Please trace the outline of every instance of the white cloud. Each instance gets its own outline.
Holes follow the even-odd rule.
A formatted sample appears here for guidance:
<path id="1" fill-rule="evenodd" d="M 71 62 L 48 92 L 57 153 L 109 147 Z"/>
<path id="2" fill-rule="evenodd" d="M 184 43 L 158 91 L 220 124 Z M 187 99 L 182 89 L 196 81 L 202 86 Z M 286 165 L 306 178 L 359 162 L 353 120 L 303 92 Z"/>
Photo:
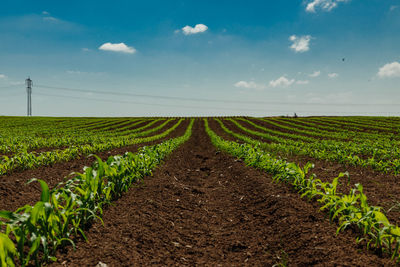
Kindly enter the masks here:
<path id="1" fill-rule="evenodd" d="M 399 8 L 400 6 L 398 5 L 393 5 L 391 6 L 390 7 L 390 11 L 393 11 Z"/>
<path id="2" fill-rule="evenodd" d="M 43 16 L 44 14 L 43 21 L 52 22 L 60 22 L 62 21 L 50 15 L 50 13 L 46 11 L 43 11 L 42 14 Z"/>
<path id="3" fill-rule="evenodd" d="M 6 75 L 2 74 L 0 74 L 0 79 L 6 79 L 8 77 Z"/>
<path id="4" fill-rule="evenodd" d="M 309 73 L 309 77 L 315 78 L 316 77 L 320 76 L 321 72 L 322 71 L 315 71 L 314 73 L 310 74 Z"/>
<path id="5" fill-rule="evenodd" d="M 293 35 L 289 37 L 289 40 L 293 42 L 290 48 L 297 53 L 301 53 L 309 51 L 310 47 L 310 42 L 312 38 L 310 35 L 300 36 Z"/>
<path id="6" fill-rule="evenodd" d="M 134 47 L 130 47 L 123 43 L 117 43 L 113 44 L 113 43 L 108 42 L 106 43 L 105 43 L 99 47 L 99 50 L 109 51 L 116 52 L 132 54 L 136 52 L 136 50 Z"/>
<path id="7" fill-rule="evenodd" d="M 196 34 L 204 32 L 208 30 L 208 27 L 206 25 L 202 24 L 198 24 L 194 27 L 188 26 L 188 25 L 182 28 L 182 30 L 183 34 L 188 35 Z"/>
<path id="8" fill-rule="evenodd" d="M 398 62 L 393 62 L 385 65 L 379 69 L 378 76 L 381 78 L 385 78 L 400 77 L 400 63 Z"/>
<path id="9" fill-rule="evenodd" d="M 297 79 L 296 84 L 303 85 L 309 84 L 309 80 L 298 80 Z"/>
<path id="10" fill-rule="evenodd" d="M 338 3 L 344 2 L 348 2 L 351 0 L 313 0 L 307 4 L 306 7 L 306 11 L 311 13 L 315 13 L 316 12 L 316 8 L 319 8 L 324 11 L 328 11 L 328 12 L 332 10 L 338 6 Z"/>
<path id="11" fill-rule="evenodd" d="M 290 80 L 285 77 L 286 76 L 282 76 L 276 80 L 274 80 L 270 81 L 269 85 L 272 87 L 288 87 L 294 83 L 296 81 L 293 79 Z"/>
<path id="12" fill-rule="evenodd" d="M 45 21 L 52 22 L 59 22 L 60 20 L 54 17 L 50 16 L 46 17 L 43 17 L 44 22 Z"/>
<path id="13" fill-rule="evenodd" d="M 340 75 L 337 73 L 329 73 L 328 76 L 330 79 L 333 79 L 338 77 Z"/>
<path id="14" fill-rule="evenodd" d="M 240 81 L 234 84 L 234 86 L 238 88 L 255 89 L 256 89 L 260 90 L 265 88 L 266 86 L 262 84 L 258 84 L 252 81 L 249 82 L 245 81 Z"/>
<path id="15" fill-rule="evenodd" d="M 82 48 L 81 50 L 84 52 L 87 52 L 92 51 L 88 48 Z"/>

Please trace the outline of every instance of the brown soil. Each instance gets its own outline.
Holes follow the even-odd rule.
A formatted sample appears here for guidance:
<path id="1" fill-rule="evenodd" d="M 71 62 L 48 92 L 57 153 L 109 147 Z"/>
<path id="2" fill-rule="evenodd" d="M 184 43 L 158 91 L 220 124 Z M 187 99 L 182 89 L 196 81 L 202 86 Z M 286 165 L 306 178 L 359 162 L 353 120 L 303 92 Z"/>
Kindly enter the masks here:
<path id="1" fill-rule="evenodd" d="M 150 120 L 144 120 L 146 121 L 141 121 L 142 122 L 138 123 L 139 121 L 135 121 L 131 123 L 136 125 L 129 127 L 129 125 L 123 125 L 120 127 L 118 127 L 111 129 L 106 130 L 111 132 L 117 130 L 117 134 L 118 133 L 121 131 L 123 131 L 124 132 L 130 130 L 136 129 L 142 127 L 151 122 Z M 159 125 L 159 124 L 155 123 L 157 124 L 153 124 L 154 126 L 155 127 Z M 121 128 L 124 128 L 124 129 L 121 130 Z M 136 124 L 137 122 L 138 124 Z M 128 127 L 126 128 L 124 127 Z"/>
<path id="2" fill-rule="evenodd" d="M 390 221 L 395 224 L 400 224 L 400 190 L 399 175 L 387 174 L 374 170 L 370 167 L 348 166 L 339 163 L 320 160 L 305 156 L 287 155 L 280 155 L 290 162 L 294 162 L 303 167 L 308 162 L 312 162 L 315 166 L 310 172 L 316 174 L 318 178 L 324 181 L 331 181 L 335 178 L 342 172 L 348 172 L 350 176 L 350 183 L 348 183 L 347 177 L 341 178 L 341 183 L 338 188 L 338 192 L 347 193 L 358 183 L 364 186 L 364 192 L 368 198 L 368 203 L 371 205 L 383 207 Z M 225 133 L 221 127 L 214 120 L 210 119 L 209 122 L 212 129 L 219 135 L 225 139 L 243 143 L 243 141 L 237 141 L 231 136 Z M 262 142 L 266 141 L 260 137 L 254 136 L 244 132 L 231 123 L 227 123 L 223 123 L 230 129 L 238 133 L 249 136 L 254 139 Z M 387 211 L 394 206 L 396 206 L 396 208 Z M 214 123 L 210 124 L 212 120 Z"/>
<path id="3" fill-rule="evenodd" d="M 95 266 L 100 262 L 113 266 L 269 266 L 287 262 L 289 266 L 389 266 L 394 264 L 389 260 L 380 258 L 355 244 L 355 235 L 349 231 L 336 236 L 336 226 L 328 221 L 323 213 L 319 212 L 317 205 L 303 200 L 286 185 L 273 183 L 270 176 L 246 165 L 226 154 L 216 151 L 205 132 L 202 120 L 197 120 L 193 130 L 193 136 L 167 159 L 166 163 L 156 170 L 153 177 L 145 177 L 143 183 L 133 188 L 104 211 L 104 226 L 96 222 L 87 233 L 88 242 L 78 242 L 76 251 L 70 247 L 57 255 L 58 261 L 52 266 Z"/>
<path id="4" fill-rule="evenodd" d="M 115 121 L 112 123 L 104 125 L 101 125 L 97 127 L 89 129 L 92 131 L 101 130 L 104 128 L 113 127 L 112 129 L 121 127 L 121 123 L 122 125 L 123 126 L 127 124 L 125 123 L 131 120 L 117 120 L 119 121 Z"/>
<path id="5" fill-rule="evenodd" d="M 65 177 L 74 172 L 82 172 L 84 166 L 89 166 L 95 161 L 94 157 L 83 157 L 67 162 L 63 162 L 57 163 L 52 166 L 45 166 L 34 169 L 22 171 L 17 171 L 7 175 L 0 176 L 0 195 L 1 199 L 0 204 L 0 210 L 8 210 L 13 211 L 27 204 L 33 204 L 39 199 L 41 191 L 39 184 L 37 182 L 26 186 L 26 182 L 33 178 L 44 179 L 49 185 L 51 189 L 53 187 L 65 179 Z M 161 142 L 165 140 L 183 135 L 190 121 L 186 120 L 167 137 L 151 142 L 138 144 L 130 146 L 113 149 L 109 151 L 95 153 L 103 160 L 107 159 L 109 156 L 123 154 L 126 152 L 135 152 L 141 147 L 148 145 L 153 145 Z M 172 121 L 164 128 L 151 135 L 156 135 L 164 131 L 169 127 L 176 123 L 176 121 Z"/>

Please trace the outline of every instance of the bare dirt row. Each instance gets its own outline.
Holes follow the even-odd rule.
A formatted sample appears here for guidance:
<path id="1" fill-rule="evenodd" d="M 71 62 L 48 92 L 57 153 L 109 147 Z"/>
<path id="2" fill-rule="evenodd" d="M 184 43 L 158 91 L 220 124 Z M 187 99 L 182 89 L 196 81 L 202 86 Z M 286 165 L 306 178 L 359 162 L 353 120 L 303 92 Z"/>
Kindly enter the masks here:
<path id="1" fill-rule="evenodd" d="M 45 166 L 33 169 L 22 171 L 16 171 L 7 175 L 0 176 L 0 210 L 6 210 L 13 211 L 27 204 L 33 204 L 39 199 L 41 191 L 40 187 L 38 183 L 26 184 L 30 179 L 35 178 L 41 179 L 47 182 L 51 188 L 53 187 L 65 179 L 65 177 L 74 172 L 82 172 L 84 166 L 91 166 L 95 159 L 94 157 L 81 157 L 81 158 L 66 162 L 60 162 L 50 166 Z M 169 139 L 183 135 L 190 121 L 186 120 L 168 136 L 152 142 L 138 144 L 130 146 L 113 149 L 113 150 L 96 153 L 103 161 L 110 156 L 123 154 L 126 152 L 135 152 L 141 147 L 148 145 L 153 145 Z M 170 127 L 171 127 L 177 122 L 176 120 L 171 122 L 161 129 L 151 135 L 156 135 L 161 133 Z"/>
<path id="2" fill-rule="evenodd" d="M 202 120 L 197 120 L 193 129 L 193 136 L 167 159 L 165 163 L 157 169 L 152 177 L 147 177 L 104 211 L 104 226 L 97 221 L 87 232 L 88 242 L 78 242 L 76 250 L 69 248 L 57 255 L 58 261 L 52 266 L 95 266 L 100 262 L 113 266 L 269 266 L 276 264 L 287 264 L 291 266 L 389 266 L 393 263 L 377 256 L 356 245 L 354 233 L 348 232 L 336 236 L 336 226 L 330 223 L 324 214 L 318 211 L 318 205 L 303 200 L 286 185 L 273 183 L 270 176 L 251 167 L 247 167 L 240 161 L 214 148 L 205 132 Z"/>

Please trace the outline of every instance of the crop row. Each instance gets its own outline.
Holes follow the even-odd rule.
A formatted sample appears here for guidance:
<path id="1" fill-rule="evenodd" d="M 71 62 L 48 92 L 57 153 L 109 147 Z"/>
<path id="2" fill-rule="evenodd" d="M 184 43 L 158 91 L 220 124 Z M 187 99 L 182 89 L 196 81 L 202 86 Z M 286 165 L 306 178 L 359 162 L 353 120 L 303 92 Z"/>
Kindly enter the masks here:
<path id="1" fill-rule="evenodd" d="M 23 152 L 13 156 L 14 157 L 3 157 L 3 159 L 0 163 L 0 175 L 2 175 L 16 169 L 29 169 L 41 166 L 46 166 L 51 165 L 57 162 L 68 161 L 77 158 L 77 157 L 121 147 L 126 146 L 148 142 L 154 141 L 159 139 L 165 137 L 179 126 L 183 120 L 182 118 L 174 125 L 160 134 L 148 137 L 143 137 L 159 130 L 171 121 L 169 120 L 158 126 L 145 131 L 125 136 L 113 138 L 105 138 L 98 142 L 88 145 L 73 146 L 62 150 L 56 150 L 39 153 L 37 156 L 35 152 Z"/>
<path id="2" fill-rule="evenodd" d="M 390 253 L 393 259 L 399 260 L 400 234 L 400 228 L 390 223 L 379 207 L 369 205 L 361 184 L 356 184 L 354 188 L 347 194 L 341 194 L 336 191 L 338 185 L 344 176 L 349 174 L 342 173 L 331 182 L 323 182 L 314 175 L 308 175 L 309 171 L 313 166 L 310 162 L 303 168 L 294 163 L 290 163 L 284 160 L 275 158 L 261 149 L 260 145 L 241 144 L 223 139 L 210 129 L 207 119 L 205 122 L 206 131 L 216 147 L 231 154 L 236 157 L 243 159 L 246 164 L 260 169 L 272 175 L 274 180 L 290 184 L 304 197 L 310 199 L 315 199 L 322 205 L 321 210 L 327 211 L 331 220 L 337 220 L 339 224 L 337 230 L 339 232 L 347 228 L 354 226 L 359 230 L 360 236 L 357 241 L 366 241 L 368 247 L 372 248 L 379 252 Z"/>
<path id="3" fill-rule="evenodd" d="M 391 142 L 396 139 L 397 144 L 399 144 L 398 137 L 393 133 L 384 134 L 378 133 L 374 133 L 355 131 L 351 131 L 344 129 L 338 129 L 337 127 L 333 127 L 334 131 L 329 131 L 321 129 L 317 127 L 305 126 L 294 122 L 297 120 L 280 120 L 272 118 L 267 119 L 257 119 L 270 124 L 282 129 L 287 130 L 293 133 L 300 134 L 327 139 L 333 139 L 340 140 L 344 142 L 349 141 L 360 143 L 365 141 L 378 139 L 387 142 Z"/>
<path id="4" fill-rule="evenodd" d="M 260 121 L 264 121 L 279 128 L 291 131 L 291 134 L 283 133 L 279 130 L 275 130 L 274 133 L 276 135 L 285 135 L 290 138 L 299 140 L 304 139 L 303 141 L 312 142 L 320 142 L 320 140 L 313 137 L 308 137 L 304 138 L 303 136 L 298 134 L 304 134 L 317 137 L 320 137 L 332 144 L 337 145 L 344 145 L 357 143 L 363 145 L 366 147 L 371 148 L 370 151 L 375 148 L 384 148 L 389 150 L 396 147 L 400 145 L 399 137 L 392 133 L 389 135 L 376 134 L 357 132 L 346 132 L 342 131 L 330 132 L 325 132 L 317 129 L 309 131 L 303 130 L 296 128 L 279 124 L 268 119 L 257 119 Z M 272 131 L 269 129 L 264 127 L 260 127 L 256 126 L 264 131 Z M 248 120 L 242 119 L 243 120 L 254 125 L 254 123 Z"/>
<path id="5" fill-rule="evenodd" d="M 391 130 L 398 130 L 400 126 L 400 124 L 398 120 L 398 118 L 394 117 L 389 118 L 389 117 L 384 118 L 380 117 L 328 117 L 323 119 L 344 123 L 350 123 L 356 125 L 361 125 L 362 127 L 366 127 L 365 126 L 374 128 L 375 127 L 381 127 L 383 131 L 384 130 L 390 129 Z"/>
<path id="6" fill-rule="evenodd" d="M 125 135 L 147 128 L 135 129 L 135 131 L 128 130 L 143 121 L 138 122 L 128 122 L 131 123 L 116 133 L 108 131 L 116 126 L 106 127 L 96 131 L 79 129 L 78 130 L 70 129 L 67 131 L 62 131 L 55 133 L 48 133 L 42 136 L 23 135 L 25 133 L 14 133 L 14 135 L 6 137 L 0 137 L 0 153 L 14 153 L 42 148 L 53 148 L 94 143 L 99 141 L 99 139 L 111 136 L 116 136 Z M 156 122 L 155 120 L 150 122 L 150 126 Z"/>
<path id="7" fill-rule="evenodd" d="M 0 258 L 1 266 L 15 266 L 16 262 L 24 267 L 33 261 L 37 266 L 50 260 L 57 260 L 54 256 L 57 249 L 69 244 L 75 245 L 73 239 L 80 235 L 85 238 L 84 228 L 96 218 L 101 220 L 103 207 L 119 197 L 128 190 L 131 184 L 146 176 L 151 174 L 151 170 L 161 163 L 164 158 L 184 142 L 188 140 L 191 135 L 194 120 L 192 119 L 184 135 L 150 147 L 143 147 L 137 154 L 127 153 L 122 156 L 111 156 L 104 162 L 99 158 L 90 168 L 85 168 L 83 173 L 78 173 L 71 179 L 51 190 L 43 180 L 38 180 L 42 188 L 42 193 L 39 201 L 33 206 L 27 205 L 18 209 L 14 212 L 8 211 L 1 211 L 0 216 L 5 221 L 0 221 L 0 225 L 6 225 L 6 231 L 0 234 Z"/>
<path id="8" fill-rule="evenodd" d="M 378 149 L 375 147 L 371 148 L 369 145 L 363 144 L 334 142 L 331 140 L 321 140 L 317 142 L 310 143 L 298 141 L 271 135 L 265 132 L 261 132 L 248 129 L 233 119 L 228 119 L 232 122 L 241 130 L 252 135 L 258 136 L 270 141 L 272 143 L 262 143 L 262 148 L 269 151 L 286 155 L 301 155 L 313 157 L 313 158 L 339 162 L 340 163 L 358 166 L 368 166 L 383 172 L 392 172 L 396 174 L 400 173 L 400 162 L 399 158 L 400 152 L 400 148 L 395 147 L 390 150 L 384 148 Z M 236 133 L 225 126 L 221 120 L 217 119 L 216 120 L 221 126 L 223 130 L 241 140 L 251 143 L 256 141 L 246 136 Z M 372 156 L 366 159 L 362 159 L 361 155 L 367 155 L 372 153 Z M 261 129 L 264 127 L 257 126 Z"/>
<path id="9" fill-rule="evenodd" d="M 397 129 L 397 127 L 393 128 L 380 126 L 374 123 L 369 123 L 364 121 L 364 123 L 358 120 L 349 121 L 349 120 L 343 117 L 344 118 L 338 118 L 318 117 L 314 117 L 312 118 L 306 118 L 306 120 L 310 120 L 315 122 L 328 124 L 330 125 L 334 125 L 338 127 L 344 127 L 362 131 L 365 130 L 374 132 L 383 131 L 389 131 L 389 132 Z"/>

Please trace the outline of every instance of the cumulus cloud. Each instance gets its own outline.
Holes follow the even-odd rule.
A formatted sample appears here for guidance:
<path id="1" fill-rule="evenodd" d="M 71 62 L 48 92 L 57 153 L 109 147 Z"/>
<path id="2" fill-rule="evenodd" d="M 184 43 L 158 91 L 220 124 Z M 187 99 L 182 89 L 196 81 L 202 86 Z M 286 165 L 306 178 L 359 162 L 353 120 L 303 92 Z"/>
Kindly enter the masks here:
<path id="1" fill-rule="evenodd" d="M 117 52 L 124 53 L 133 54 L 137 51 L 136 50 L 134 47 L 130 47 L 128 46 L 124 43 L 112 43 L 109 42 L 105 43 L 99 47 L 99 50 Z"/>
<path id="2" fill-rule="evenodd" d="M 289 37 L 289 39 L 292 43 L 292 46 L 291 44 L 290 48 L 297 53 L 301 53 L 309 51 L 310 47 L 310 42 L 312 38 L 310 35 L 299 36 L 293 35 Z"/>
<path id="3" fill-rule="evenodd" d="M 329 73 L 328 76 L 330 79 L 333 79 L 338 77 L 340 75 L 337 73 Z"/>
<path id="4" fill-rule="evenodd" d="M 311 0 L 306 6 L 306 11 L 311 13 L 315 13 L 317 8 L 321 9 L 321 10 L 329 12 L 330 11 L 337 7 L 339 3 L 344 2 L 348 2 L 351 0 Z"/>
<path id="5" fill-rule="evenodd" d="M 281 77 L 275 80 L 270 81 L 269 85 L 272 87 L 288 87 L 294 83 L 295 81 L 294 79 L 290 79 L 290 80 L 284 76 L 281 76 Z"/>
<path id="6" fill-rule="evenodd" d="M 400 63 L 398 62 L 393 62 L 385 65 L 379 69 L 378 76 L 381 78 L 385 78 L 400 77 Z"/>
<path id="7" fill-rule="evenodd" d="M 188 35 L 196 34 L 201 33 L 202 33 L 208 30 L 208 27 L 206 25 L 202 24 L 198 24 L 194 27 L 188 26 L 188 25 L 182 28 L 182 30 L 183 34 Z"/>
<path id="8" fill-rule="evenodd" d="M 246 81 L 240 81 L 234 84 L 234 86 L 238 88 L 255 89 L 264 89 L 265 87 L 266 86 L 262 84 L 258 84 L 252 81 L 248 82 Z"/>
<path id="9" fill-rule="evenodd" d="M 6 79 L 8 77 L 6 75 L 2 74 L 0 74 L 0 79 Z"/>
<path id="10" fill-rule="evenodd" d="M 322 71 L 316 71 L 311 74 L 309 74 L 309 78 L 310 77 L 314 78 L 320 76 L 321 72 Z"/>
<path id="11" fill-rule="evenodd" d="M 309 80 L 298 80 L 297 79 L 296 84 L 300 85 L 304 85 L 309 84 Z"/>

